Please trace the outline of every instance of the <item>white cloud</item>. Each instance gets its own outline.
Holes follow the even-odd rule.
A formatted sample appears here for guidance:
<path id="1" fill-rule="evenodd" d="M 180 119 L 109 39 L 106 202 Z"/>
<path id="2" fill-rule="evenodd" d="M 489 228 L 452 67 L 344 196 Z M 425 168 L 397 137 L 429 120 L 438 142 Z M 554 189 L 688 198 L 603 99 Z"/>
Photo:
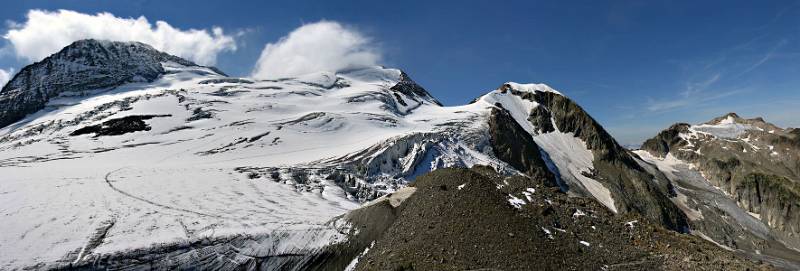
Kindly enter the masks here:
<path id="1" fill-rule="evenodd" d="M 136 18 L 121 18 L 106 12 L 93 15 L 67 10 L 52 11 L 36 10 L 30 10 L 27 15 L 27 20 L 21 23 L 13 22 L 8 23 L 10 30 L 3 36 L 13 47 L 13 51 L 18 57 L 33 61 L 37 61 L 56 52 L 75 41 L 89 38 L 118 41 L 139 41 L 150 45 L 159 50 L 188 59 L 203 65 L 213 65 L 219 53 L 225 51 L 236 51 L 236 45 L 233 36 L 226 35 L 220 27 L 213 27 L 210 31 L 205 29 L 200 30 L 194 29 L 182 30 L 174 27 L 163 21 L 157 21 L 153 25 L 143 16 Z"/>
<path id="2" fill-rule="evenodd" d="M 0 69 L 0 89 L 10 80 L 12 75 L 13 75 L 14 70 L 13 68 L 8 70 Z"/>
<path id="3" fill-rule="evenodd" d="M 746 89 L 739 89 L 736 90 L 721 92 L 710 94 L 705 94 L 702 96 L 694 96 L 668 100 L 660 100 L 656 101 L 652 100 L 648 102 L 647 110 L 655 112 L 662 112 L 693 106 L 698 106 L 710 102 L 722 99 L 734 95 L 749 91 Z"/>
<path id="4" fill-rule="evenodd" d="M 773 47 L 761 58 L 746 69 L 737 76 L 741 76 L 753 71 L 760 67 L 761 65 L 765 64 L 768 60 L 772 59 L 779 49 L 784 46 L 787 42 L 788 41 L 784 39 L 779 42 Z"/>
<path id="5" fill-rule="evenodd" d="M 721 78 L 721 73 L 716 73 L 712 75 L 707 79 L 702 81 L 693 81 L 687 82 L 686 90 L 681 93 L 683 97 L 687 98 L 694 94 L 702 92 L 706 90 L 710 86 L 717 82 Z"/>
<path id="6" fill-rule="evenodd" d="M 251 76 L 258 78 L 275 78 L 288 77 L 320 71 L 337 71 L 348 68 L 368 66 L 374 66 L 382 59 L 376 47 L 372 45 L 371 40 L 355 30 L 346 27 L 336 22 L 325 21 L 303 25 L 275 43 L 269 43 L 264 48 Z"/>

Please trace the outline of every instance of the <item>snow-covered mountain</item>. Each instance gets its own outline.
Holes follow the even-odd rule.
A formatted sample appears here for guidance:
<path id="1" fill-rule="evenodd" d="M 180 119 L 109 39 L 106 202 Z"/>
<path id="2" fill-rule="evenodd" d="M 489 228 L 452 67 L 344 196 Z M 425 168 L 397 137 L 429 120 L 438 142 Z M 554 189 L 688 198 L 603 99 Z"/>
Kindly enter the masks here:
<path id="1" fill-rule="evenodd" d="M 795 211 L 800 205 L 800 129 L 783 129 L 760 118 L 744 119 L 732 112 L 705 123 L 694 125 L 683 123 L 675 124 L 644 143 L 636 153 L 659 169 L 675 184 L 680 206 L 687 214 L 693 231 L 730 249 L 747 253 L 757 258 L 785 263 L 791 269 L 800 268 L 797 263 L 800 258 L 800 215 Z"/>
<path id="2" fill-rule="evenodd" d="M 437 169 L 484 165 L 505 176 L 522 176 L 568 195 L 596 200 L 609 214 L 636 215 L 658 226 L 687 233 L 693 213 L 684 206 L 669 177 L 618 144 L 594 119 L 568 97 L 545 85 L 506 83 L 464 106 L 444 106 L 401 70 L 377 67 L 318 73 L 276 80 L 229 77 L 214 68 L 203 67 L 157 51 L 144 44 L 87 40 L 76 42 L 55 55 L 25 68 L 0 91 L 0 114 L 4 126 L 0 131 L 0 198 L 4 223 L 0 224 L 0 268 L 92 267 L 96 264 L 132 265 L 157 261 L 173 269 L 191 261 L 193 267 L 257 265 L 265 269 L 283 269 L 314 266 L 333 245 L 359 243 L 346 250 L 359 252 L 385 227 L 357 227 L 355 221 L 377 221 L 373 215 L 354 219 L 362 203 L 387 195 L 395 195 L 417 177 Z M 506 209 L 534 203 L 526 187 L 501 180 L 495 186 L 507 199 Z"/>
<path id="3" fill-rule="evenodd" d="M 5 126 L 21 119 L 26 115 L 43 109 L 51 98 L 69 95 L 85 95 L 87 91 L 101 91 L 132 82 L 151 82 L 166 72 L 161 63 L 170 63 L 185 66 L 198 66 L 194 63 L 158 51 L 148 45 L 140 43 L 120 43 L 92 40 L 83 40 L 74 43 L 55 54 L 24 68 L 0 90 L 0 126 Z M 212 71 L 219 74 L 219 71 Z"/>

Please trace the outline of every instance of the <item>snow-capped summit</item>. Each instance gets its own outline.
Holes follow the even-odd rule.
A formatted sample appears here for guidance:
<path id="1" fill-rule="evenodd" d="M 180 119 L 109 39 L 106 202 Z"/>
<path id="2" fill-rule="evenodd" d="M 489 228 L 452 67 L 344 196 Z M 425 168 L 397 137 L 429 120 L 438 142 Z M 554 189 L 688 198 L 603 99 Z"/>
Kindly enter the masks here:
<path id="1" fill-rule="evenodd" d="M 510 90 L 530 92 L 549 92 L 557 94 L 562 95 L 561 93 L 555 90 L 549 86 L 545 84 L 522 84 L 514 82 L 507 82 L 499 89 L 502 91 Z"/>
<path id="2" fill-rule="evenodd" d="M 148 45 L 137 42 L 116 42 L 88 39 L 74 42 L 60 51 L 40 61 L 25 67 L 10 80 L 0 91 L 0 127 L 5 126 L 43 108 L 50 99 L 59 95 L 97 90 L 109 89 L 131 82 L 150 82 L 167 72 L 163 64 L 190 67 L 198 65 L 191 62 L 159 51 Z M 209 74 L 222 74 L 218 70 L 207 68 Z"/>

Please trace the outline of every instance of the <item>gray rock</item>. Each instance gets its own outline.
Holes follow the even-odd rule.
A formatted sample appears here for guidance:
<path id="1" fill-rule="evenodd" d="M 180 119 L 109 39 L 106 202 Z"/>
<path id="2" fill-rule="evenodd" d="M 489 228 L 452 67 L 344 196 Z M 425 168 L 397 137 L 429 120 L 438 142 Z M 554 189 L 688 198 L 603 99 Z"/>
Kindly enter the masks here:
<path id="1" fill-rule="evenodd" d="M 638 165 L 632 153 L 621 146 L 615 140 L 604 128 L 576 103 L 563 95 L 550 92 L 527 92 L 515 90 L 509 85 L 503 85 L 499 90 L 506 91 L 525 99 L 541 104 L 530 113 L 528 120 L 538 128 L 540 133 L 553 132 L 556 126 L 560 132 L 570 133 L 584 141 L 594 157 L 593 163 L 595 171 L 590 173 L 592 178 L 604 184 L 611 191 L 619 212 L 633 212 L 641 214 L 654 222 L 679 231 L 685 231 L 688 225 L 685 216 L 682 211 L 670 201 L 670 197 L 674 196 L 673 188 L 669 180 L 663 179 L 653 182 L 657 178 Z"/>
<path id="2" fill-rule="evenodd" d="M 745 119 L 732 112 L 700 125 L 676 124 L 643 143 L 642 149 L 657 157 L 674 156 L 691 164 L 702 174 L 701 179 L 710 186 L 716 187 L 737 206 L 732 206 L 756 215 L 756 219 L 766 226 L 739 226 L 747 219 L 729 219 L 731 211 L 720 208 L 703 209 L 705 219 L 692 222 L 692 227 L 705 233 L 718 242 L 730 247 L 743 249 L 755 255 L 767 251 L 780 251 L 779 256 L 796 260 L 800 258 L 799 254 L 783 246 L 800 248 L 800 212 L 795 211 L 800 207 L 800 144 L 800 138 L 795 129 L 783 129 L 765 121 L 761 118 Z M 703 193 L 690 193 L 689 196 L 696 195 L 695 201 L 704 203 Z M 756 229 L 760 227 L 769 227 L 765 233 Z M 714 200 L 715 205 L 722 201 Z M 700 204 L 698 208 L 707 208 Z"/>

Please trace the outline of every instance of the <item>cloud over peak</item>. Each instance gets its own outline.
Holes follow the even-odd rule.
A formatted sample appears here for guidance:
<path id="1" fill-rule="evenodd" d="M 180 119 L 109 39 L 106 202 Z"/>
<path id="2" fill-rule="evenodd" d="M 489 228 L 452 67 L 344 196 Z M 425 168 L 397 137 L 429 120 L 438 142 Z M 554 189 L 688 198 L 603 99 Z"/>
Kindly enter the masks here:
<path id="1" fill-rule="evenodd" d="M 12 75 L 13 75 L 14 69 L 4 70 L 5 69 L 0 69 L 0 88 L 1 88 L 10 80 Z"/>
<path id="2" fill-rule="evenodd" d="M 188 59 L 203 65 L 212 65 L 216 63 L 217 55 L 222 51 L 236 51 L 236 44 L 233 36 L 225 34 L 221 28 L 213 27 L 210 31 L 194 29 L 182 30 L 174 27 L 163 21 L 157 21 L 153 25 L 143 16 L 136 18 L 121 18 L 106 12 L 91 15 L 68 10 L 49 11 L 41 10 L 30 10 L 26 16 L 26 21 L 21 23 L 13 22 L 9 23 L 9 31 L 2 36 L 10 43 L 17 57 L 32 61 L 38 61 L 54 53 L 77 40 L 92 38 L 101 40 L 124 41 L 139 41 L 150 45 L 159 50 Z"/>
<path id="3" fill-rule="evenodd" d="M 255 78 L 275 78 L 288 77 L 320 71 L 338 71 L 343 69 L 377 65 L 381 59 L 381 55 L 370 39 L 357 31 L 332 21 L 321 21 L 316 23 L 308 24 L 301 26 L 276 42 L 267 44 L 263 50 L 252 74 Z"/>

